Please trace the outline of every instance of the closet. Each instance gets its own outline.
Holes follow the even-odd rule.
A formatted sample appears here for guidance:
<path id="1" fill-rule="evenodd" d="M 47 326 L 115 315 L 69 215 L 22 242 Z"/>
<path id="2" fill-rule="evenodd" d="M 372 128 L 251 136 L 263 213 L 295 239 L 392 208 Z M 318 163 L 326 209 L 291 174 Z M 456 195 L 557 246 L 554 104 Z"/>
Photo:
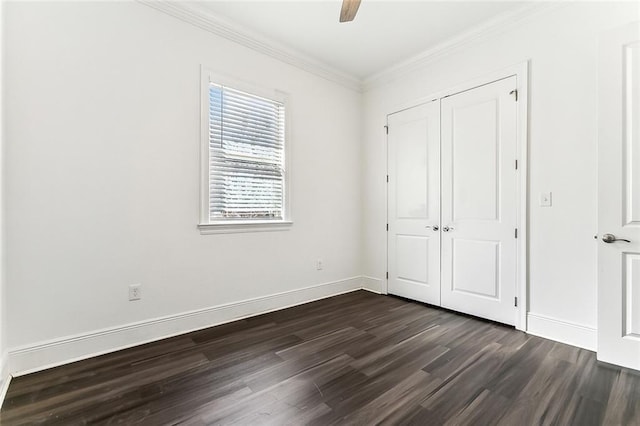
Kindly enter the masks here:
<path id="1" fill-rule="evenodd" d="M 517 104 L 516 75 L 450 95 L 388 115 L 388 289 L 389 293 L 512 325 L 516 322 L 518 190 L 517 146 Z"/>

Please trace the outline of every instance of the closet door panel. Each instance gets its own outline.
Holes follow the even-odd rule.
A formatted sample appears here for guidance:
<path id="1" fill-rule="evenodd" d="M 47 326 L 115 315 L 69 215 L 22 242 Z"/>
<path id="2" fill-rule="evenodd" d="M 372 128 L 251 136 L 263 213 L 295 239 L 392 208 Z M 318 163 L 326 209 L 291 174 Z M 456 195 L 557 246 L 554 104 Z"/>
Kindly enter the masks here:
<path id="1" fill-rule="evenodd" d="M 516 245 L 515 232 L 517 216 L 516 123 L 516 99 L 510 92 L 516 87 L 515 76 L 441 99 L 442 128 L 442 306 L 508 324 L 515 324 L 516 312 L 514 304 L 516 277 Z"/>
<path id="2" fill-rule="evenodd" d="M 388 188 L 388 289 L 389 293 L 416 300 L 438 305 L 440 304 L 440 234 L 438 230 L 440 219 L 440 122 L 438 102 L 430 102 L 388 116 L 388 171 L 389 175 Z"/>

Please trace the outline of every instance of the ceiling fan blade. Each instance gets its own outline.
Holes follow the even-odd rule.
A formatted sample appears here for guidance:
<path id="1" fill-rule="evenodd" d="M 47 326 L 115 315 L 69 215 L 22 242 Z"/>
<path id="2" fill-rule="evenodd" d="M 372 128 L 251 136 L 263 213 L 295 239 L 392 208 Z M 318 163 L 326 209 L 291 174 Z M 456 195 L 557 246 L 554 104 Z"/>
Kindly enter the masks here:
<path id="1" fill-rule="evenodd" d="M 354 19 L 359 7 L 361 0 L 343 0 L 340 16 L 340 22 L 348 22 Z"/>

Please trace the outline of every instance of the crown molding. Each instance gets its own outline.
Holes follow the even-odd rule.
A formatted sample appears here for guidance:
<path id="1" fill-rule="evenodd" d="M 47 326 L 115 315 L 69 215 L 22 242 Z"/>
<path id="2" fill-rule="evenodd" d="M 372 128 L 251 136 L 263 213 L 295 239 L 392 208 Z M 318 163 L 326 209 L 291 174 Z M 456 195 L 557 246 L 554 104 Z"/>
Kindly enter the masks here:
<path id="1" fill-rule="evenodd" d="M 548 11 L 556 9 L 567 4 L 564 0 L 556 2 L 537 2 L 523 6 L 515 10 L 502 13 L 490 20 L 473 27 L 469 30 L 447 40 L 408 59 L 365 78 L 362 82 L 362 90 L 367 91 L 395 80 L 409 73 L 419 70 L 428 64 L 451 54 L 455 51 L 479 41 L 484 38 L 497 35 L 513 28 Z"/>
<path id="2" fill-rule="evenodd" d="M 175 1 L 159 0 L 138 0 L 138 2 L 229 40 L 323 78 L 341 85 L 358 92 L 362 92 L 362 81 L 358 78 L 327 65 L 298 51 L 292 49 L 262 35 L 250 31 L 245 28 L 213 15 L 209 12 L 197 6 L 197 3 L 183 3 Z"/>
<path id="3" fill-rule="evenodd" d="M 570 2 L 564 0 L 549 2 L 532 2 L 514 10 L 505 12 L 468 30 L 408 59 L 363 79 L 344 72 L 269 38 L 214 15 L 194 2 L 182 2 L 167 0 L 137 0 L 138 2 L 253 50 L 358 92 L 364 92 L 388 83 L 417 70 L 462 48 L 466 47 L 487 37 L 494 36 L 509 30 L 548 11 L 556 9 Z"/>

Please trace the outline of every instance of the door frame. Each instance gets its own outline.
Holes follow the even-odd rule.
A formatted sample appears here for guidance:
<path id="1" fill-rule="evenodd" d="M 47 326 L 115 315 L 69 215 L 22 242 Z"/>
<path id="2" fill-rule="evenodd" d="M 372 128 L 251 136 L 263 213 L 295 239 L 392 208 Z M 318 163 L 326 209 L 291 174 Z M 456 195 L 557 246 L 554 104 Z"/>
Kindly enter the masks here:
<path id="1" fill-rule="evenodd" d="M 517 273 L 515 294 L 518 299 L 518 305 L 516 309 L 515 328 L 522 331 L 527 331 L 528 293 L 528 245 L 529 223 L 529 200 L 528 191 L 529 183 L 528 162 L 529 152 L 528 139 L 529 135 L 528 114 L 529 92 L 529 61 L 528 60 L 495 71 L 454 86 L 411 101 L 403 102 L 399 104 L 386 114 L 385 128 L 388 124 L 388 116 L 415 106 L 434 101 L 504 79 L 512 76 L 516 76 L 516 87 L 518 99 L 517 106 L 517 120 L 516 155 L 518 163 L 517 188 L 517 218 L 518 240 L 516 244 L 516 269 Z M 385 136 L 386 150 L 386 170 L 388 175 L 389 167 L 389 151 L 388 136 Z M 389 219 L 388 207 L 389 203 L 389 197 L 388 184 L 385 188 L 386 208 L 386 218 L 387 224 Z M 388 272 L 389 251 L 388 233 L 386 243 L 386 264 Z M 384 278 L 384 293 L 388 295 L 388 279 Z"/>

